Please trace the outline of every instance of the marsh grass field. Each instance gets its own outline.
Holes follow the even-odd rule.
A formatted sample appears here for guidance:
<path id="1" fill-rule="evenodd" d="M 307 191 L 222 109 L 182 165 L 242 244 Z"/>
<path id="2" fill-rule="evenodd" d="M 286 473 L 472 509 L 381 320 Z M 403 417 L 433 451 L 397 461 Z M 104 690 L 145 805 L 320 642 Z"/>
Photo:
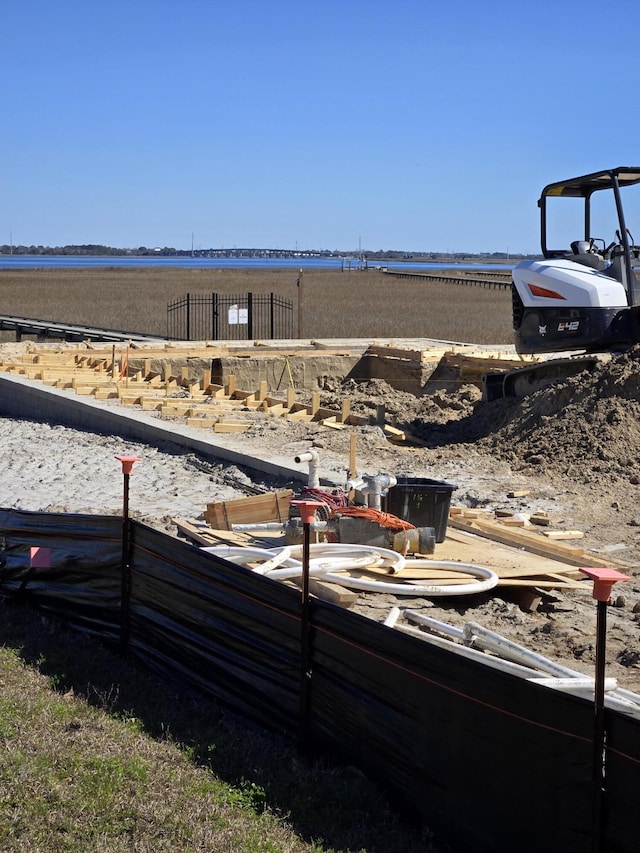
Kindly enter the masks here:
<path id="1" fill-rule="evenodd" d="M 512 343 L 511 298 L 509 289 L 486 289 L 481 287 L 398 277 L 376 270 L 362 271 L 304 270 L 301 287 L 297 285 L 298 271 L 285 269 L 171 269 L 107 267 L 94 269 L 39 269 L 14 271 L 0 270 L 0 313 L 44 320 L 74 323 L 162 336 L 167 335 L 167 305 L 186 294 L 216 294 L 272 293 L 293 300 L 294 328 L 297 329 L 298 299 L 301 294 L 302 338 L 430 338 L 486 344 Z"/>

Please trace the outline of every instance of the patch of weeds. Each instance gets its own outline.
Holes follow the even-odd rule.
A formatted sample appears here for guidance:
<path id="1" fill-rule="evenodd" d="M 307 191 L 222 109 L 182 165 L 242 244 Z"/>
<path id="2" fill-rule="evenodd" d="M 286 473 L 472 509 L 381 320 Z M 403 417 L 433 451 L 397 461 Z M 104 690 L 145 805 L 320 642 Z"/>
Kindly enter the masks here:
<path id="1" fill-rule="evenodd" d="M 242 779 L 238 787 L 230 785 L 226 793 L 226 798 L 228 802 L 249 810 L 256 814 L 263 814 L 267 803 L 267 796 L 264 787 L 250 780 Z"/>

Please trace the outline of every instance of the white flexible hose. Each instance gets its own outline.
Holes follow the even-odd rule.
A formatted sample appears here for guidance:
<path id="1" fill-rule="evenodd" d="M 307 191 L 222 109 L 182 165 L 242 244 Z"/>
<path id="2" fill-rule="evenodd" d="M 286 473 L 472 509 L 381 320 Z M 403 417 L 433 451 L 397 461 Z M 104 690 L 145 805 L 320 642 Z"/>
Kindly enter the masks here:
<path id="1" fill-rule="evenodd" d="M 331 560 L 318 558 L 317 560 L 311 559 L 309 565 L 309 575 L 323 575 L 329 572 L 344 571 L 351 569 L 364 569 L 371 566 L 372 562 L 363 558 L 347 559 L 347 558 Z M 274 568 L 266 572 L 260 572 L 268 574 L 269 578 L 283 580 L 293 577 L 301 576 L 302 571 L 302 563 L 291 558 L 284 561 L 285 565 L 281 568 Z"/>
<path id="2" fill-rule="evenodd" d="M 323 576 L 325 580 L 350 588 L 360 589 L 373 592 L 383 592 L 398 595 L 404 595 L 434 597 L 443 596 L 457 596 L 484 592 L 496 586 L 498 582 L 498 576 L 491 570 L 483 567 L 466 564 L 459 570 L 484 579 L 479 581 L 465 584 L 447 585 L 419 585 L 408 582 L 389 583 L 328 573 Z M 455 571 L 458 564 L 454 564 L 447 567 Z"/>
<path id="3" fill-rule="evenodd" d="M 371 592 L 380 592 L 401 595 L 434 597 L 439 596 L 458 596 L 485 592 L 498 584 L 498 576 L 490 569 L 472 564 L 443 561 L 421 560 L 411 561 L 411 565 L 434 568 L 443 568 L 472 575 L 479 580 L 463 584 L 417 584 L 409 581 L 392 583 L 366 578 L 358 578 L 336 573 L 355 568 L 366 570 L 367 566 L 387 564 L 392 572 L 399 572 L 407 562 L 401 553 L 374 546 L 345 543 L 310 543 L 309 548 L 310 559 L 309 574 L 346 587 Z M 282 579 L 302 575 L 303 565 L 297 558 L 303 556 L 303 546 L 298 545 L 279 549 L 268 549 L 240 546 L 218 546 L 206 547 L 201 550 L 218 555 L 237 564 L 245 565 L 264 560 L 254 571 L 274 579 Z"/>
<path id="4" fill-rule="evenodd" d="M 357 578 L 335 572 L 343 565 L 345 556 L 351 554 L 353 559 L 370 551 L 376 557 L 382 556 L 393 564 L 405 566 L 405 558 L 396 552 L 372 546 L 351 545 L 344 543 L 339 544 L 311 543 L 310 553 L 322 555 L 314 561 L 310 560 L 310 573 L 323 576 L 324 580 L 347 587 L 372 592 L 383 592 L 398 595 L 425 596 L 429 597 L 442 596 L 456 596 L 484 592 L 496 586 L 498 582 L 498 576 L 490 569 L 472 564 L 443 561 L 411 561 L 411 565 L 418 564 L 436 568 L 445 568 L 467 574 L 471 574 L 479 580 L 464 584 L 418 584 L 407 581 L 390 583 L 367 578 Z M 302 546 L 293 546 L 291 550 L 291 558 L 295 559 L 302 551 Z M 285 569 L 269 572 L 269 577 L 285 576 Z M 296 569 L 296 574 L 301 573 L 302 565 L 298 568 L 292 565 L 291 570 Z M 331 565 L 331 569 L 324 569 L 326 565 Z M 355 568 L 352 562 L 351 568 Z"/>
<path id="5" fill-rule="evenodd" d="M 372 561 L 375 555 L 382 560 L 380 564 L 389 565 L 391 573 L 399 572 L 407 564 L 404 556 L 398 552 L 376 546 L 348 543 L 311 543 L 309 547 L 310 556 L 320 555 L 324 558 L 333 559 L 339 557 L 353 558 L 356 556 L 369 555 Z M 291 556 L 295 559 L 302 560 L 303 550 L 303 545 L 293 545 L 291 549 Z M 371 566 L 377 563 L 370 563 Z"/>
<path id="6" fill-rule="evenodd" d="M 220 545 L 203 547 L 199 550 L 219 556 L 238 565 L 244 565 L 261 559 L 266 561 L 253 570 L 259 574 L 263 574 L 277 568 L 290 557 L 290 548 L 286 547 L 277 551 L 254 547 Z"/>

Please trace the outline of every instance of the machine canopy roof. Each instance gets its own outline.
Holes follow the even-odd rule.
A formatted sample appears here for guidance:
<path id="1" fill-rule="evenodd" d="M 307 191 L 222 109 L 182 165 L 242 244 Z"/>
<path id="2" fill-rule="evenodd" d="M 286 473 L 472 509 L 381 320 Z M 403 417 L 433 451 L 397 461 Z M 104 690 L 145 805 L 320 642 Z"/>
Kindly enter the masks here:
<path id="1" fill-rule="evenodd" d="M 620 187 L 632 185 L 640 182 L 640 167 L 629 167 L 623 166 L 549 184 L 542 190 L 541 201 L 547 196 L 585 198 L 597 190 L 612 189 L 615 177 Z"/>

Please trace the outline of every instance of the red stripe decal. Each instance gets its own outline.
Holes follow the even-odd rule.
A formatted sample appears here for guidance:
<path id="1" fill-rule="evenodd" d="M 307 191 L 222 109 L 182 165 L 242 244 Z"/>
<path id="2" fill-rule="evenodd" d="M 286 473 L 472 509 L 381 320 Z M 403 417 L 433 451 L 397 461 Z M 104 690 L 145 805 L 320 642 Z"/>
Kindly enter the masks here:
<path id="1" fill-rule="evenodd" d="M 532 295 L 539 297 L 563 300 L 567 299 L 562 295 L 554 291 L 532 284 L 528 283 L 527 285 Z"/>

